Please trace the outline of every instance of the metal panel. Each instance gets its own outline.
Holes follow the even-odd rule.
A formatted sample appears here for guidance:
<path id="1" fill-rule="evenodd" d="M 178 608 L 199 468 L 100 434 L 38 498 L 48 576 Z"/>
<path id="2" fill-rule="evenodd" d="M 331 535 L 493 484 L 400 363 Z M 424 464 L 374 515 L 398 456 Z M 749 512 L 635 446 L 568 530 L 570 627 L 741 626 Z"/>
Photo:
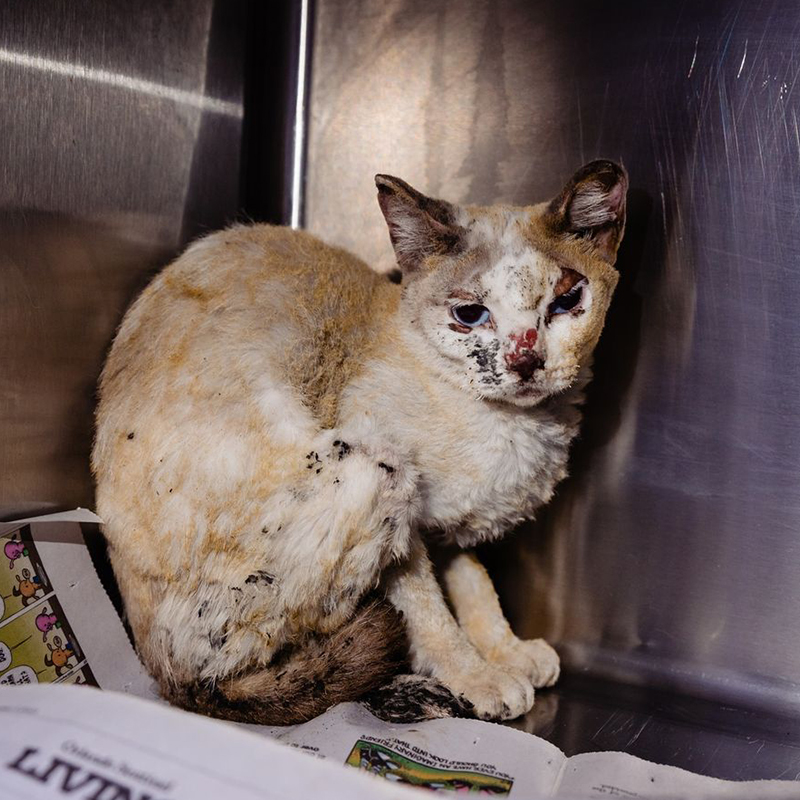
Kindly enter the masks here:
<path id="1" fill-rule="evenodd" d="M 104 353 L 125 307 L 150 272 L 170 258 L 189 235 L 221 225 L 235 213 L 238 204 L 243 38 L 240 4 L 215 4 L 210 0 L 183 0 L 146 4 L 124 0 L 103 3 L 75 0 L 67 4 L 6 2 L 0 10 L 0 139 L 3 143 L 0 191 L 0 360 L 4 380 L 0 394 L 0 514 L 65 505 L 91 505 L 93 492 L 88 469 L 94 389 Z"/>
<path id="2" fill-rule="evenodd" d="M 640 687 L 581 678 L 565 673 L 554 689 L 538 693 L 535 705 L 528 715 L 509 724 L 514 727 L 546 738 L 569 755 L 583 752 L 620 751 L 659 763 L 665 763 L 724 780 L 797 779 L 800 775 L 800 720 L 686 696 L 657 691 L 650 687 Z"/>
<path id="3" fill-rule="evenodd" d="M 582 442 L 575 448 L 570 478 L 539 522 L 489 554 L 505 603 L 520 633 L 553 637 L 572 669 L 771 708 L 800 709 L 800 425 L 800 324 L 796 311 L 800 286 L 793 281 L 800 255 L 799 7 L 793 0 L 748 4 L 713 1 L 696 4 L 511 0 L 454 2 L 395 0 L 377 6 L 358 0 L 323 0 L 317 4 L 309 139 L 308 224 L 311 230 L 385 268 L 393 261 L 371 183 L 374 172 L 395 173 L 429 193 L 458 201 L 522 203 L 545 198 L 582 162 L 600 156 L 623 159 L 632 176 L 631 219 L 618 264 L 623 278 L 600 346 Z"/>

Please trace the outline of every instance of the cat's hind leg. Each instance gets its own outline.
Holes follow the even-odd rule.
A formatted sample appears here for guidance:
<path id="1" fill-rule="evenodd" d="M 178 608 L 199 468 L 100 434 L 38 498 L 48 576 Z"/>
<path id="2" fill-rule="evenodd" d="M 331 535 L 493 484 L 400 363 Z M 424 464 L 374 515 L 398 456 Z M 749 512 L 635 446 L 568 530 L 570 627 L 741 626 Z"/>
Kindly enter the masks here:
<path id="1" fill-rule="evenodd" d="M 362 603 L 352 618 L 330 635 L 308 635 L 304 640 L 285 650 L 268 666 L 225 678 L 215 683 L 197 681 L 170 686 L 165 694 L 170 702 L 188 709 L 231 720 L 270 725 L 299 724 L 318 715 L 334 704 L 353 700 L 381 685 L 406 668 L 407 644 L 402 623 L 397 612 L 386 601 L 372 600 Z"/>
<path id="2" fill-rule="evenodd" d="M 287 724 L 319 714 L 332 703 L 352 699 L 392 677 L 407 651 L 396 645 L 404 630 L 395 613 L 363 606 L 363 598 L 376 587 L 385 566 L 407 556 L 410 531 L 416 513 L 417 473 L 389 448 L 345 442 L 329 431 L 298 457 L 304 460 L 297 476 L 247 515 L 249 521 L 235 536 L 238 547 L 226 556 L 230 538 L 214 536 L 214 550 L 205 552 L 200 566 L 207 578 L 163 597 L 152 626 L 150 663 L 159 665 L 163 693 L 178 703 L 214 714 L 273 724 Z"/>

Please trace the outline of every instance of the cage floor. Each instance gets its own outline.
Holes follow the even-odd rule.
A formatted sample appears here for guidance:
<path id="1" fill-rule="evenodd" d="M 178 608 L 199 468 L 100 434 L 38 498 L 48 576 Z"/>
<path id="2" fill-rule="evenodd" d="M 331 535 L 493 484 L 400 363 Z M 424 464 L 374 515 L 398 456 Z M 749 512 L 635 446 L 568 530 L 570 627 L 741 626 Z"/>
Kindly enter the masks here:
<path id="1" fill-rule="evenodd" d="M 540 736 L 555 744 L 569 756 L 583 752 L 622 751 L 650 761 L 676 766 L 697 773 L 728 780 L 800 779 L 800 719 L 779 716 L 640 687 L 625 686 L 578 676 L 565 675 L 554 688 L 538 692 L 536 705 L 527 716 L 510 724 L 514 727 Z"/>

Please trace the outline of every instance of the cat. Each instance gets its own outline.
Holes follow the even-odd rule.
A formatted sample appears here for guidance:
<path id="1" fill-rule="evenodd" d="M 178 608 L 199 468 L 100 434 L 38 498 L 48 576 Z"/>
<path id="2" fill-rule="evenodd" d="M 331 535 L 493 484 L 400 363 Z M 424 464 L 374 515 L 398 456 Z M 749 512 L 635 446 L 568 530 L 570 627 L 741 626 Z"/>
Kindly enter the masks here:
<path id="1" fill-rule="evenodd" d="M 376 175 L 378 198 L 402 275 L 399 286 L 352 255 L 304 232 L 266 225 L 235 226 L 196 241 L 145 289 L 124 317 L 101 375 L 92 461 L 98 509 L 137 648 L 167 699 L 218 716 L 269 724 L 289 724 L 311 718 L 336 702 L 358 698 L 409 668 L 445 688 L 456 703 L 483 719 L 513 719 L 532 708 L 535 688 L 552 685 L 559 673 L 559 657 L 545 641 L 517 639 L 505 619 L 490 578 L 469 547 L 498 538 L 549 500 L 566 471 L 569 444 L 576 434 L 591 360 L 618 277 L 613 265 L 624 230 L 628 174 L 616 163 L 600 159 L 580 168 L 552 201 L 528 207 L 460 206 L 427 197 L 396 177 Z M 454 548 L 436 573 L 428 551 L 433 541 Z"/>

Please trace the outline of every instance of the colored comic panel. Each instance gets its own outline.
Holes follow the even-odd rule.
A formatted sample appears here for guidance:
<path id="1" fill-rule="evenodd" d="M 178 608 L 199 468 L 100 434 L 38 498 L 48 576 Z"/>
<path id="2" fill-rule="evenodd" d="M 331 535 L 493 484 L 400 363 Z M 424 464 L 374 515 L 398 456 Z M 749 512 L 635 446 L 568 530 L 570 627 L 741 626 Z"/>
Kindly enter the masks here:
<path id="1" fill-rule="evenodd" d="M 22 614 L 0 626 L 0 685 L 15 685 L 21 683 L 53 682 L 73 669 L 85 658 L 79 644 L 70 627 L 57 598 L 53 596 L 35 606 L 31 606 Z"/>
<path id="2" fill-rule="evenodd" d="M 10 534 L 0 538 L 0 607 L 0 621 L 7 619 L 27 607 L 33 605 L 51 591 L 52 587 L 37 551 L 29 526 L 25 526 Z"/>
<path id="3" fill-rule="evenodd" d="M 394 782 L 437 791 L 450 791 L 487 797 L 505 797 L 510 793 L 513 781 L 478 772 L 443 769 L 429 766 L 401 755 L 384 746 L 371 742 L 360 740 L 354 745 L 345 764 L 371 772 Z"/>
<path id="4" fill-rule="evenodd" d="M 99 686 L 88 664 L 84 664 L 81 668 L 74 670 L 58 680 L 59 684 L 69 684 L 84 685 Z"/>

